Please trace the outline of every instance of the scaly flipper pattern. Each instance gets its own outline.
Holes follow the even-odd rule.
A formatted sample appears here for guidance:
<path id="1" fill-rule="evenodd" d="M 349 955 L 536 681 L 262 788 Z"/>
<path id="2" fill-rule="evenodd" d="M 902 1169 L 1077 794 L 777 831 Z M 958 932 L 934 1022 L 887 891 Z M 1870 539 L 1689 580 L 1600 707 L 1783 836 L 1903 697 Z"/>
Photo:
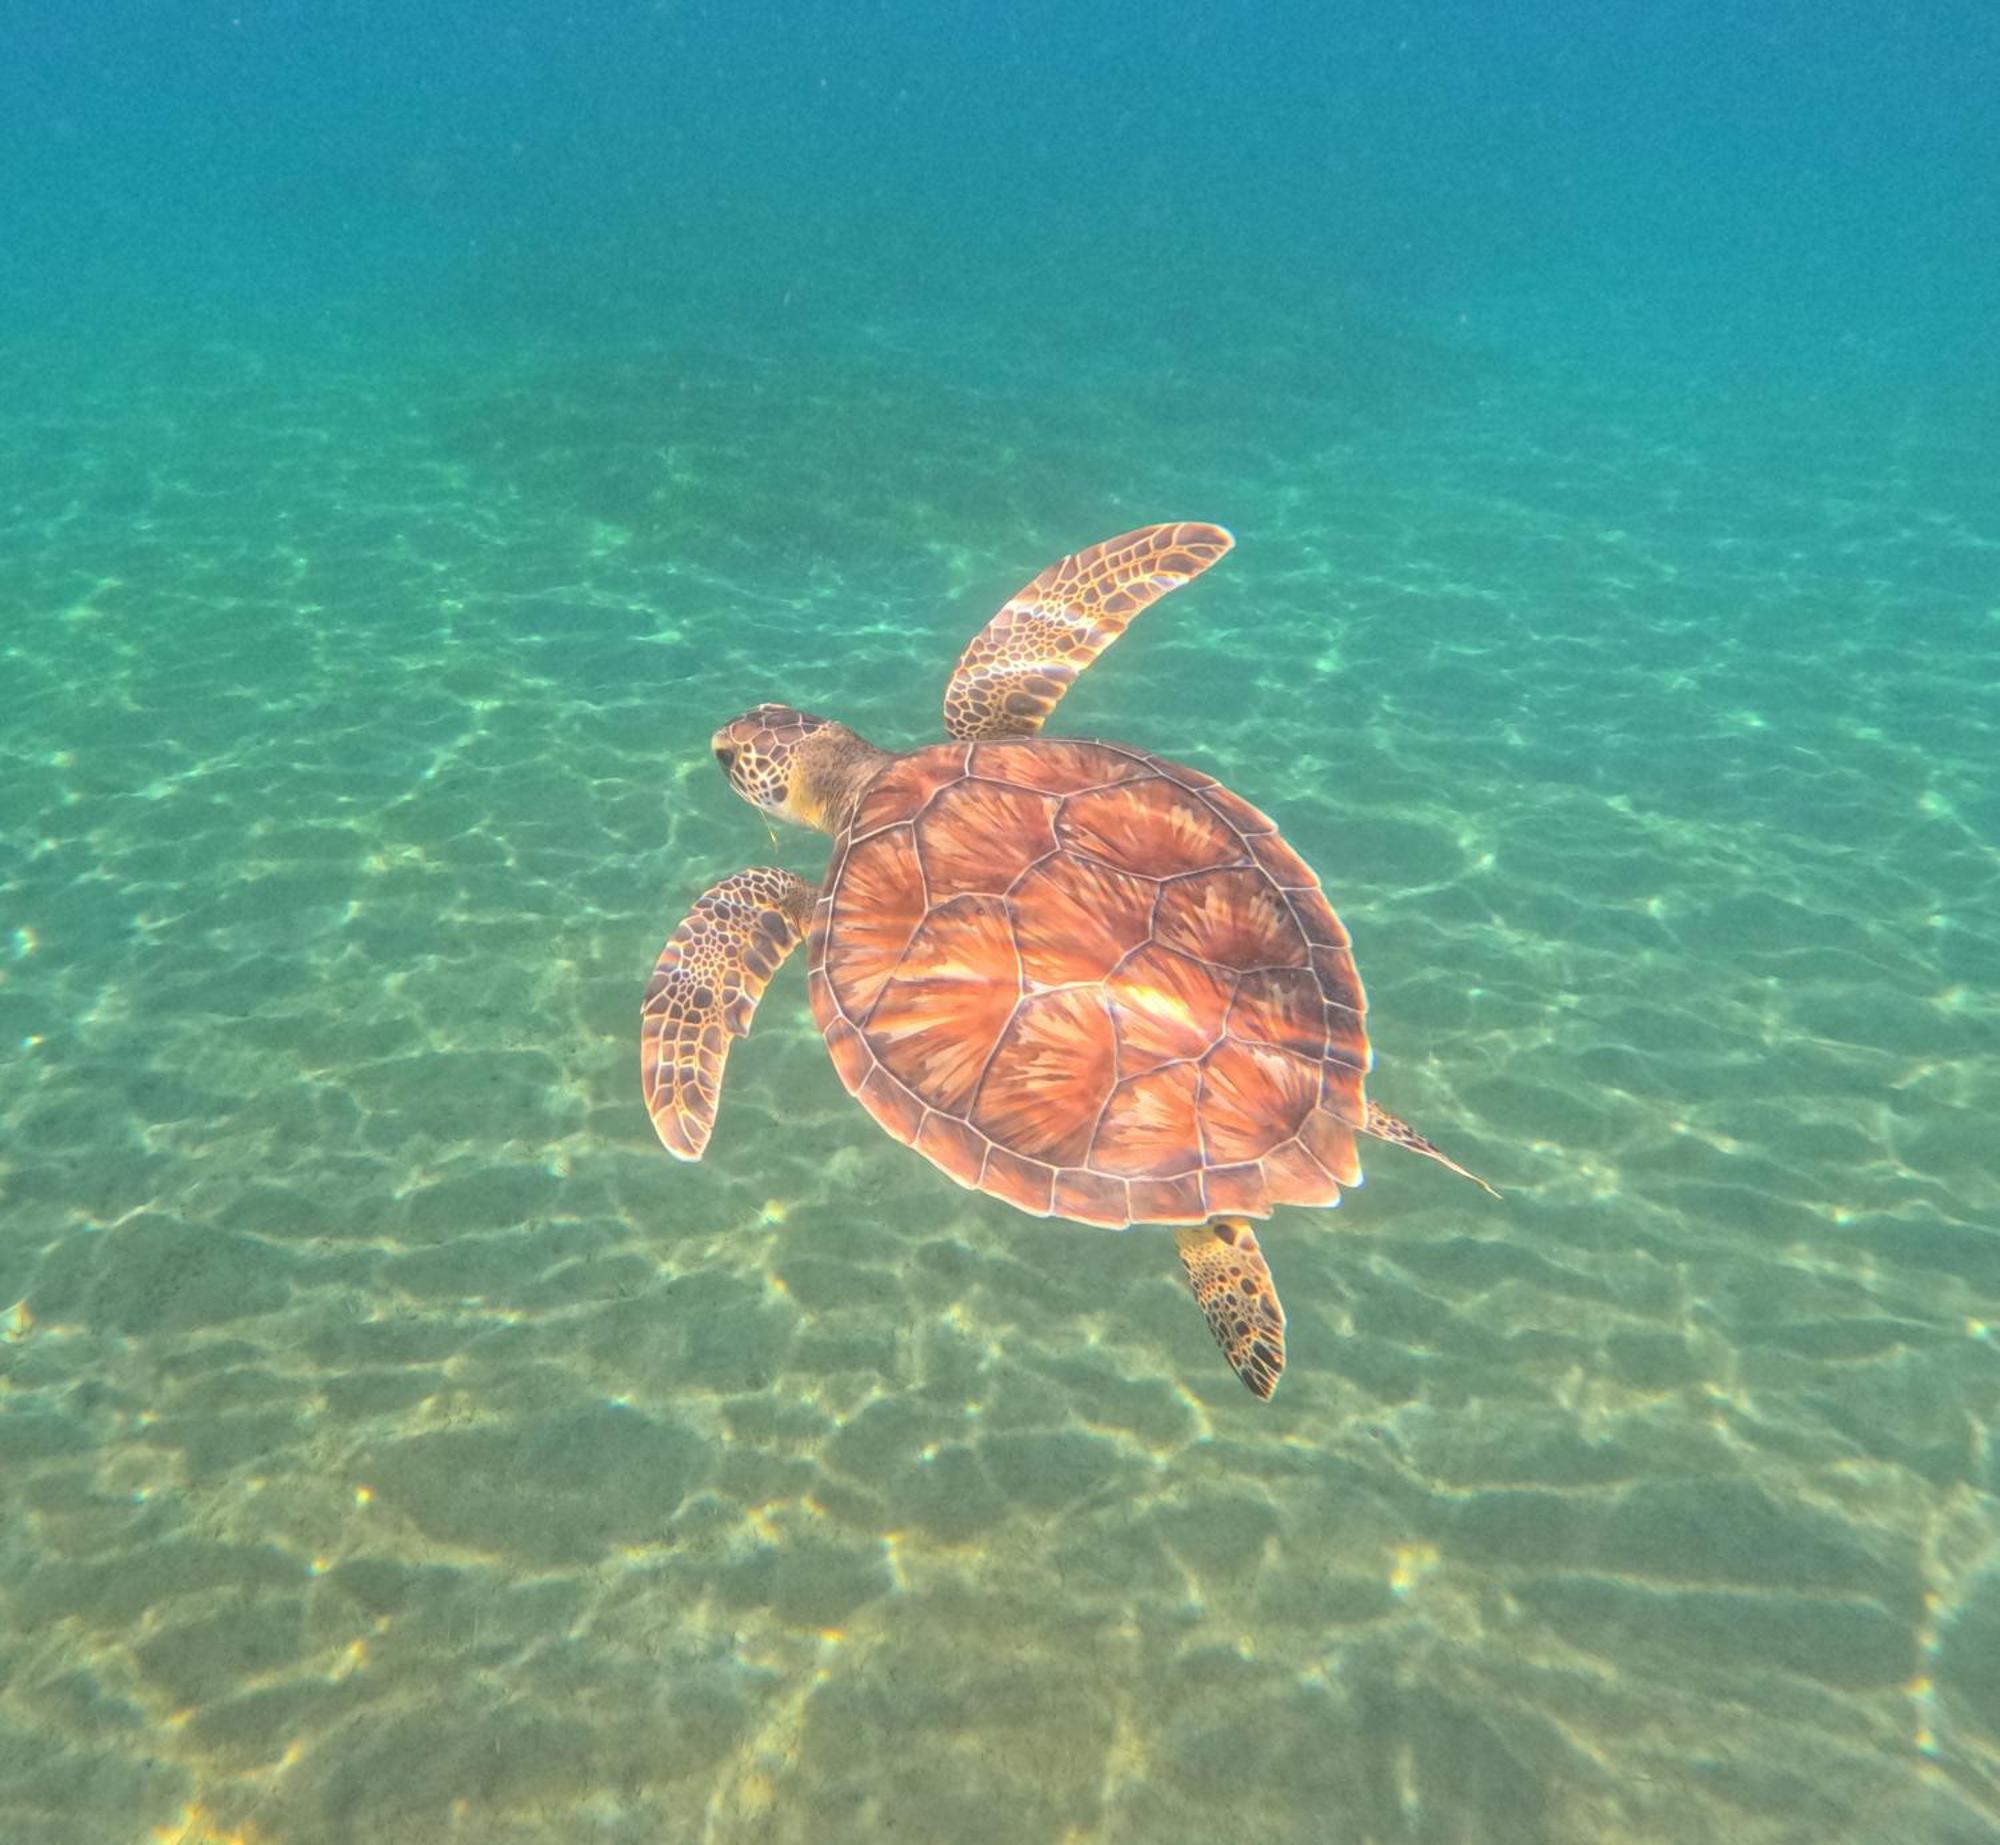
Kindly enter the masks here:
<path id="1" fill-rule="evenodd" d="M 642 1077 L 646 1102 L 656 1131 L 669 1152 L 684 1160 L 699 1160 L 712 1132 L 730 1041 L 748 1031 L 757 1004 L 772 975 L 805 935 L 817 892 L 789 871 L 757 867 L 736 873 L 704 892 L 667 942 L 647 987 L 642 1010 Z"/>
<path id="2" fill-rule="evenodd" d="M 1232 1368 L 1257 1398 L 1268 1401 L 1280 1380 L 1285 1364 L 1285 1316 L 1266 1262 L 1248 1219 L 1220 1216 L 1203 1225 L 1178 1229 L 1175 1243 L 1198 1304 Z"/>
<path id="3" fill-rule="evenodd" d="M 1501 1195 L 1486 1181 L 1457 1163 L 1421 1134 L 1371 1100 L 1368 1104 L 1363 1132 L 1439 1163 L 1447 1169 L 1479 1186 L 1496 1199 Z"/>
<path id="4" fill-rule="evenodd" d="M 1034 736 L 1076 678 L 1146 607 L 1206 570 L 1233 547 L 1233 536 L 1216 525 L 1183 522 L 1147 526 L 1079 551 L 1046 568 L 1003 607 L 963 652 L 946 690 L 945 718 L 948 735 L 959 741 Z"/>

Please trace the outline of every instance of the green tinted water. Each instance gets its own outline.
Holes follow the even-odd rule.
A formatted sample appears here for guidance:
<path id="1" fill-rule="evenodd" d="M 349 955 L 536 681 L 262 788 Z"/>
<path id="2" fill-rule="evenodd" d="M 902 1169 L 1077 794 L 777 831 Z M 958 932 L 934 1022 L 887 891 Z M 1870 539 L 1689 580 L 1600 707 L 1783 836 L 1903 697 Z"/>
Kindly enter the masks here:
<path id="1" fill-rule="evenodd" d="M 1999 556 L 1980 451 L 1852 410 L 1592 396 L 1406 342 L 1186 374 L 1047 376 L 882 332 L 835 352 L 257 351 L 17 352 L 4 391 L 0 671 L 0 1782 L 8 1837 L 37 1841 L 528 1841 L 1967 1840 L 2000 1838 L 2000 1348 Z M 1282 1214 L 1263 1237 L 1292 1319 L 1290 1374 L 1263 1408 L 1223 1368 L 1160 1232 L 1115 1236 L 1021 1218 L 894 1147 L 840 1091 L 788 968 L 737 1055 L 709 1159 L 690 1169 L 657 1150 L 636 1086 L 637 999 L 660 942 L 705 883 L 774 849 L 707 757 L 712 725 L 766 696 L 829 712 L 894 748 L 934 738 L 945 671 L 990 609 L 1052 556 L 1148 519 L 1227 522 L 1238 552 L 1144 621 L 1071 695 L 1056 728 L 1129 740 L 1214 770 L 1279 819 L 1348 920 L 1374 1005 L 1378 1095 L 1502 1187 L 1503 1203 L 1383 1150 L 1337 1215 Z M 776 860 L 815 876 L 825 843 L 787 834 Z"/>

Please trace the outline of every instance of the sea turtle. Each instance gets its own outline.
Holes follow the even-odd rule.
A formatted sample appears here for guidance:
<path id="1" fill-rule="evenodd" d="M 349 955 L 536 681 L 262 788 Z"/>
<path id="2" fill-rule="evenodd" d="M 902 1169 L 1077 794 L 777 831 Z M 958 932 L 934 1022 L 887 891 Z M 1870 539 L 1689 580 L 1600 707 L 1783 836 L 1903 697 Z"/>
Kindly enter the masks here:
<path id="1" fill-rule="evenodd" d="M 1231 1365 L 1257 1397 L 1269 1398 L 1284 1367 L 1284 1314 L 1249 1220 L 1284 1204 L 1331 1206 L 1360 1179 L 1356 1134 L 1393 1142 L 1475 1178 L 1363 1094 L 1371 1055 L 1349 937 L 1310 870 L 1264 815 L 1210 776 L 1125 744 L 1041 738 L 1041 725 L 1076 678 L 1148 605 L 1211 567 L 1234 543 L 1219 526 L 1173 522 L 1132 531 L 1059 560 L 1010 600 L 964 651 L 944 693 L 948 742 L 892 754 L 839 723 L 776 704 L 761 705 L 714 732 L 711 748 L 735 791 L 762 810 L 832 835 L 832 861 L 818 887 L 782 869 L 743 869 L 703 893 L 661 953 L 642 1006 L 644 1096 L 661 1141 L 680 1159 L 699 1159 L 712 1133 L 727 1053 L 781 962 L 803 940 L 811 1008 L 842 1081 L 877 1121 L 956 1180 L 1028 1211 L 1121 1230 L 1135 1222 L 1172 1226 L 1194 1294 Z"/>

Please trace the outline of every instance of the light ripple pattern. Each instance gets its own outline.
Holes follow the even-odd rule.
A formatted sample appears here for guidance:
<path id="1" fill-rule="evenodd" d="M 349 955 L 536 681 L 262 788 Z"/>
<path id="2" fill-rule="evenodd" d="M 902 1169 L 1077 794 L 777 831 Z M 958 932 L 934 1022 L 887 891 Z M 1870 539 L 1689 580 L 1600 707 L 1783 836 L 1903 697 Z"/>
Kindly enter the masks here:
<path id="1" fill-rule="evenodd" d="M 2000 550 L 1990 452 L 1900 439 L 1810 401 L 1719 408 L 1538 378 L 1404 336 L 1180 387 L 1114 368 L 1052 386 L 879 327 L 824 349 L 194 346 L 13 353 L 4 383 L 0 781 L 0 1831 L 34 1844 L 876 1840 L 1181 1842 L 1478 1838 L 1499 1845 L 2000 1839 L 2000 1176 Z M 1264 1238 L 1293 1320 L 1291 1374 L 1263 1408 L 1220 1365 L 1164 1237 L 1037 1222 L 950 1185 L 843 1096 L 788 968 L 737 1053 L 708 1159 L 686 1168 L 656 1147 L 636 1081 L 637 1000 L 659 944 L 701 887 L 774 849 L 707 757 L 710 728 L 767 696 L 830 712 L 892 748 L 936 738 L 944 673 L 998 601 L 1055 555 L 1147 520 L 1185 516 L 1237 530 L 1227 565 L 1147 617 L 1063 704 L 1055 729 L 1125 739 L 1211 769 L 1279 819 L 1348 920 L 1372 999 L 1379 1096 L 1499 1184 L 1502 1203 L 1383 1148 L 1338 1214 L 1281 1213 Z M 787 834 L 776 860 L 816 877 L 824 843 Z"/>

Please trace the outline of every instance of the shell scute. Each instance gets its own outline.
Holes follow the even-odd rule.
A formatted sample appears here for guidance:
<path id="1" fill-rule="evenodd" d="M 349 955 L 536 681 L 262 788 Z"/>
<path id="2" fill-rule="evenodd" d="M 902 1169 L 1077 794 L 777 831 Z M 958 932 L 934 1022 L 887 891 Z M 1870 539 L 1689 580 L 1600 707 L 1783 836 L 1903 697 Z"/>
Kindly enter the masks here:
<path id="1" fill-rule="evenodd" d="M 1051 1209 L 1055 1169 L 1047 1163 L 1026 1159 L 995 1143 L 990 1148 L 982 1181 L 983 1188 L 1025 1212 L 1046 1217 Z"/>
<path id="2" fill-rule="evenodd" d="M 1221 1036 L 1234 990 L 1230 978 L 1156 942 L 1131 955 L 1104 984 L 1117 1030 L 1122 1070 L 1135 1074 L 1170 1061 L 1199 1057 Z"/>
<path id="3" fill-rule="evenodd" d="M 1314 947 L 1310 955 L 1311 965 L 1329 1004 L 1349 1014 L 1357 1027 L 1366 1010 L 1365 993 L 1350 950 L 1346 948 Z"/>
<path id="4" fill-rule="evenodd" d="M 1250 850 L 1258 865 L 1283 889 L 1317 891 L 1321 888 L 1318 877 L 1299 855 L 1274 831 L 1249 835 Z M 1342 931 L 1339 939 L 1344 943 L 1346 934 Z"/>
<path id="5" fill-rule="evenodd" d="M 1360 1082 L 1372 1066 L 1372 1054 L 1362 1016 L 1344 1005 L 1328 1001 L 1324 1010 L 1326 1029 L 1325 1066 L 1328 1080 L 1343 1085 L 1352 1084 L 1358 1097 Z"/>
<path id="6" fill-rule="evenodd" d="M 878 1122 L 897 1139 L 907 1146 L 916 1142 L 927 1112 L 924 1104 L 886 1069 L 876 1064 L 855 1092 Z"/>
<path id="7" fill-rule="evenodd" d="M 1241 974 L 1226 1023 L 1230 1036 L 1276 1046 L 1316 1061 L 1325 1055 L 1327 1046 L 1327 1011 L 1322 988 L 1310 968 L 1270 968 Z"/>
<path id="8" fill-rule="evenodd" d="M 1360 1172 L 1354 1126 L 1321 1107 L 1308 1116 L 1299 1137 L 1301 1144 L 1317 1163 L 1344 1186 L 1352 1186 L 1359 1182 Z"/>
<path id="9" fill-rule="evenodd" d="M 1149 933 L 1157 884 L 1080 856 L 1061 854 L 1028 873 L 1013 893 L 1012 912 L 1023 974 L 1030 987 L 1101 981 Z"/>
<path id="10" fill-rule="evenodd" d="M 1203 1222 L 1209 1215 L 1201 1173 L 1194 1172 L 1170 1179 L 1132 1179 L 1129 1186 L 1130 1206 L 1135 1223 L 1186 1224 Z"/>
<path id="11" fill-rule="evenodd" d="M 1133 781 L 1152 773 L 1144 760 L 1130 753 L 1090 742 L 1055 740 L 1017 740 L 980 743 L 973 747 L 968 766 L 972 774 L 1020 787 L 1064 795 L 1108 784 Z"/>
<path id="12" fill-rule="evenodd" d="M 1116 1081 L 1116 1040 L 1104 1002 L 1094 987 L 1055 990 L 1025 1001 L 1014 1014 L 984 1074 L 971 1114 L 973 1126 L 1021 1155 L 1064 1167 L 1084 1164 L 1098 1116 Z"/>
<path id="13" fill-rule="evenodd" d="M 1202 1164 L 1199 1075 L 1194 1064 L 1172 1063 L 1146 1075 L 1127 1079 L 1116 1088 L 1097 1132 L 1090 1156 L 1093 1167 L 1125 1178 L 1166 1179 L 1187 1175 Z"/>
<path id="14" fill-rule="evenodd" d="M 941 786 L 963 773 L 964 748 L 948 746 L 911 753 L 892 762 L 870 785 L 848 830 L 851 837 L 859 841 L 884 826 L 909 820 Z"/>
<path id="15" fill-rule="evenodd" d="M 1287 891 L 1286 896 L 1293 909 L 1294 918 L 1306 940 L 1314 949 L 1345 950 L 1350 947 L 1350 939 L 1344 926 L 1326 902 L 1322 893 L 1316 888 L 1309 890 L 1302 889 Z"/>
<path id="16" fill-rule="evenodd" d="M 1276 823 L 1246 800 L 1212 778 L 1196 791 L 1200 800 L 1248 842 L 1254 857 L 1257 839 L 1276 836 Z"/>
<path id="17" fill-rule="evenodd" d="M 873 1055 L 858 1030 L 846 1020 L 837 1016 L 822 1024 L 823 1033 L 838 1074 L 849 1093 L 857 1093 L 876 1065 Z"/>
<path id="18" fill-rule="evenodd" d="M 1337 1204 L 1342 1194 L 1340 1182 L 1317 1161 L 1300 1140 L 1295 1138 L 1274 1147 L 1262 1161 L 1267 1184 L 1274 1201 L 1291 1205 L 1325 1207 Z"/>
<path id="19" fill-rule="evenodd" d="M 1308 946 L 1294 916 L 1292 906 L 1259 869 L 1245 868 L 1216 870 L 1171 882 L 1163 890 L 1155 922 L 1159 942 L 1208 962 L 1234 970 L 1308 965 Z"/>
<path id="20" fill-rule="evenodd" d="M 849 848 L 839 867 L 827 927 L 824 969 L 848 1018 L 865 1019 L 929 911 L 912 831 L 907 825 L 884 829 Z"/>
<path id="21" fill-rule="evenodd" d="M 1202 793 L 1221 785 L 1214 776 L 1184 764 L 1154 758 L 1152 767 L 1156 773 L 1191 793 Z"/>
<path id="22" fill-rule="evenodd" d="M 1208 1158 L 1221 1164 L 1257 1160 L 1277 1144 L 1296 1135 L 1309 1112 L 1318 1107 L 1321 1095 L 1320 1066 L 1306 1057 L 1269 1045 L 1230 1039 L 1217 1046 L 1202 1062 L 1202 1121 Z"/>
<path id="23" fill-rule="evenodd" d="M 915 822 L 915 835 L 930 899 L 935 904 L 966 893 L 1004 895 L 1029 867 L 1058 850 L 1053 825 L 1057 802 L 1047 795 L 981 780 L 967 779 L 941 789 Z"/>
<path id="24" fill-rule="evenodd" d="M 1106 1228 L 1125 1228 L 1132 1220 L 1128 1188 L 1124 1179 L 1073 1168 L 1057 1172 L 1052 1205 L 1053 1214 Z"/>
<path id="25" fill-rule="evenodd" d="M 966 895 L 933 909 L 913 937 L 896 972 L 882 987 L 863 1029 L 876 1056 L 932 1107 L 961 1115 L 970 1103 L 991 1052 L 1011 1018 L 1021 989 L 1010 921 L 1004 899 Z"/>
<path id="26" fill-rule="evenodd" d="M 1063 803 L 1056 827 L 1065 847 L 1092 855 L 1128 872 L 1158 878 L 1244 862 L 1247 850 L 1237 834 L 1193 794 L 1158 775 L 1148 780 L 1073 795 Z"/>
<path id="27" fill-rule="evenodd" d="M 1204 1174 L 1204 1184 L 1207 1206 L 1211 1214 L 1225 1213 L 1261 1217 L 1269 1215 L 1272 1201 L 1263 1166 L 1259 1161 L 1228 1166 L 1210 1167 Z"/>
<path id="28" fill-rule="evenodd" d="M 955 1117 L 932 1111 L 925 1115 L 915 1141 L 916 1147 L 959 1184 L 971 1188 L 980 1184 L 989 1144 L 984 1137 Z"/>

